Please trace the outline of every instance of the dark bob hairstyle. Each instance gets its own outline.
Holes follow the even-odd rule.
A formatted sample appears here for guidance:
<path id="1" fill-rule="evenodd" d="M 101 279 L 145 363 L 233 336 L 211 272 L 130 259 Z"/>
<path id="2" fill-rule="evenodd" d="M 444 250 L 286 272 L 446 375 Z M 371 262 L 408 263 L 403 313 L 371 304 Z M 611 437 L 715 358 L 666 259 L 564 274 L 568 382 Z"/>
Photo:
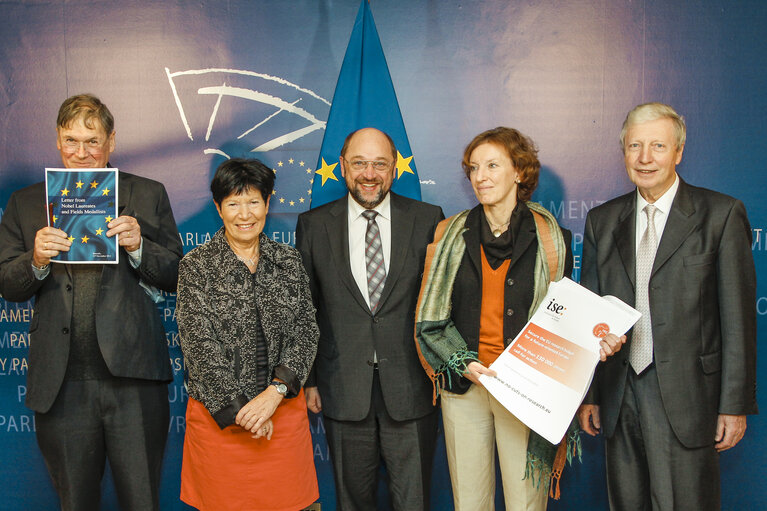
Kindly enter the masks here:
<path id="1" fill-rule="evenodd" d="M 258 190 L 261 194 L 264 201 L 268 201 L 274 187 L 275 175 L 272 170 L 257 159 L 251 159 L 233 158 L 222 163 L 217 169 L 210 186 L 214 202 L 219 205 L 227 197 L 231 195 L 238 195 L 250 189 Z"/>
<path id="2" fill-rule="evenodd" d="M 463 155 L 462 166 L 468 179 L 471 172 L 470 158 L 473 151 L 479 146 L 486 143 L 493 144 L 507 152 L 515 169 L 518 173 L 517 200 L 524 202 L 529 200 L 537 186 L 539 177 L 540 165 L 537 155 L 538 151 L 532 140 L 515 129 L 506 127 L 498 127 L 479 134 L 467 145 Z"/>

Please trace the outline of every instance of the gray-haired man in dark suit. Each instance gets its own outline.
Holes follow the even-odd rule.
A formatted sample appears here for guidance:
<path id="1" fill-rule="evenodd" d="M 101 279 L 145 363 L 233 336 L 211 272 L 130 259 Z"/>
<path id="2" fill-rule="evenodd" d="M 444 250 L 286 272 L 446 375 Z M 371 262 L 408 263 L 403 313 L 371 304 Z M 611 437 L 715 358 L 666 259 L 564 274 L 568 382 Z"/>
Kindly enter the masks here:
<path id="1" fill-rule="evenodd" d="M 591 210 L 586 219 L 581 283 L 600 295 L 613 295 L 636 307 L 644 315 L 630 333 L 625 347 L 598 367 L 591 389 L 578 413 L 582 428 L 592 436 L 601 428 L 606 438 L 607 483 L 611 509 L 624 510 L 720 509 L 719 452 L 735 446 L 745 434 L 746 415 L 757 413 L 755 390 L 756 364 L 755 270 L 751 251 L 751 231 L 743 203 L 728 196 L 685 183 L 675 171 L 681 161 L 686 138 L 684 120 L 671 107 L 655 102 L 634 107 L 625 120 L 621 137 L 627 174 L 638 189 Z"/>

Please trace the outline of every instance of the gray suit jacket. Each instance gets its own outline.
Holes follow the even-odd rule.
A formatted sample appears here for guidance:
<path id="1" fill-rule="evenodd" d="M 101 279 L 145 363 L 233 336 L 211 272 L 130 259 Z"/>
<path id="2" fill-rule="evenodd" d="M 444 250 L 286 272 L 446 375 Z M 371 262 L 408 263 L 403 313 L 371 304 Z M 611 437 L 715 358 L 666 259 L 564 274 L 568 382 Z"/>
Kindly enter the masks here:
<path id="1" fill-rule="evenodd" d="M 352 275 L 349 258 L 347 204 L 348 196 L 299 215 L 296 233 L 296 246 L 300 252 L 309 277 L 311 291 L 316 308 L 320 337 L 314 368 L 306 386 L 318 386 L 325 416 L 338 420 L 363 420 L 370 409 L 373 374 L 372 355 L 375 349 L 378 358 L 380 383 L 388 413 L 396 420 L 409 420 L 424 416 L 432 411 L 432 385 L 420 365 L 414 342 L 414 313 L 422 275 L 426 248 L 438 223 L 444 216 L 439 207 L 399 196 L 390 192 L 392 222 L 390 267 L 376 315 L 372 315 Z"/>
<path id="2" fill-rule="evenodd" d="M 138 269 L 133 269 L 124 250 L 117 265 L 105 264 L 102 271 L 101 286 L 97 300 L 96 323 L 97 337 L 102 354 L 109 370 L 114 376 L 165 381 L 172 380 L 164 329 L 155 304 L 140 285 L 139 281 L 169 292 L 175 292 L 179 261 L 182 255 L 181 243 L 165 189 L 160 182 L 120 172 L 118 214 L 134 216 L 139 222 L 143 239 L 142 260 Z M 73 293 L 70 264 L 52 263 L 50 272 L 44 280 L 37 280 L 31 266 L 35 235 L 38 230 L 47 225 L 44 183 L 37 183 L 12 194 L 0 225 L 0 293 L 7 301 L 26 301 L 35 297 L 34 313 L 30 325 L 30 343 L 26 406 L 41 413 L 50 409 L 60 389 L 66 370 L 69 353 L 69 330 L 71 322 Z"/>
<path id="3" fill-rule="evenodd" d="M 649 290 L 655 361 L 664 410 L 679 441 L 689 449 L 713 444 L 718 413 L 740 415 L 757 413 L 756 392 L 756 282 L 751 246 L 751 231 L 743 203 L 726 195 L 686 184 L 681 180 L 656 254 Z M 634 191 L 591 210 L 586 219 L 581 284 L 601 295 L 613 295 L 633 306 L 635 299 L 635 218 L 636 196 Z M 631 340 L 631 332 L 622 351 L 600 365 L 585 402 L 599 404 L 603 431 L 608 438 L 614 433 L 623 397 Z"/>

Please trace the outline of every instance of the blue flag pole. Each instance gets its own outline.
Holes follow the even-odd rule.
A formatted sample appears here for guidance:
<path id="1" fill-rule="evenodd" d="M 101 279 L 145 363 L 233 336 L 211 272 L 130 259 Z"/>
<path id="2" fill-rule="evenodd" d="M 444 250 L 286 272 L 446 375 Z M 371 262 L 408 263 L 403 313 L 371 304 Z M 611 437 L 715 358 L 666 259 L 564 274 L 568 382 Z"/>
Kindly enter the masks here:
<path id="1" fill-rule="evenodd" d="M 349 41 L 335 90 L 312 186 L 311 208 L 342 198 L 347 192 L 339 163 L 339 156 L 344 140 L 349 133 L 364 127 L 373 127 L 390 134 L 398 152 L 392 191 L 403 196 L 421 200 L 420 182 L 393 85 L 373 17 L 367 0 L 362 0 Z"/>

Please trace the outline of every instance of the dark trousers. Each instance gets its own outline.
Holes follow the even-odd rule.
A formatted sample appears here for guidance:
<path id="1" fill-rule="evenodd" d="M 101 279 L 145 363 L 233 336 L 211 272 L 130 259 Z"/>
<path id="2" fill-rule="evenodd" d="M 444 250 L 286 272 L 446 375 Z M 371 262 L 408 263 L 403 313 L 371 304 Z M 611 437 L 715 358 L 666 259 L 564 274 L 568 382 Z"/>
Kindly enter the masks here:
<path id="1" fill-rule="evenodd" d="M 356 511 L 376 511 L 377 480 L 381 461 L 385 464 L 393 509 L 399 511 L 415 511 L 429 509 L 431 476 L 431 471 L 436 443 L 438 414 L 436 410 L 424 417 L 405 421 L 397 421 L 391 418 L 386 410 L 376 370 L 373 381 L 371 408 L 366 418 L 361 421 L 337 421 L 326 417 L 324 422 L 334 470 L 337 499 L 337 510 Z"/>
<path id="2" fill-rule="evenodd" d="M 99 511 L 101 481 L 105 467 L 105 460 L 109 459 L 120 507 L 123 511 L 159 510 L 159 488 L 163 455 L 168 431 L 169 415 L 167 383 L 121 378 L 102 380 L 65 381 L 51 409 L 45 413 L 36 413 L 37 441 L 65 511 Z"/>
<path id="3" fill-rule="evenodd" d="M 606 441 L 606 459 L 609 503 L 612 511 L 719 510 L 721 505 L 719 462 L 712 437 L 710 446 L 690 449 L 681 444 L 672 430 L 663 406 L 656 370 L 654 364 L 639 376 L 629 369 L 622 406 L 614 435 Z"/>

